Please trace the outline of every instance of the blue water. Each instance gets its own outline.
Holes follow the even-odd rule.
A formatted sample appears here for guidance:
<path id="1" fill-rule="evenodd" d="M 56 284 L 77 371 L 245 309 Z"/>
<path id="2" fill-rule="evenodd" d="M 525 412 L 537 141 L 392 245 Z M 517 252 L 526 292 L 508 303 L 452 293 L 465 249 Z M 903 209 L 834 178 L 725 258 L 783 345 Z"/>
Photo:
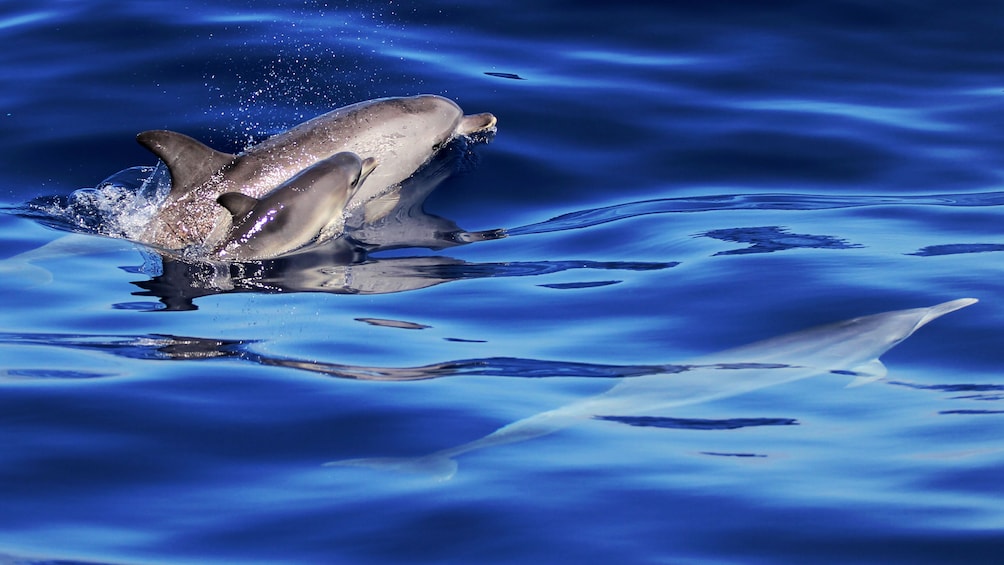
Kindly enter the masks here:
<path id="1" fill-rule="evenodd" d="M 998 3 L 892 2 L 649 3 L 505 2 L 248 3 L 5 2 L 0 7 L 0 206 L 0 403 L 0 561 L 112 563 L 990 563 L 1004 551 L 1004 347 L 1004 152 L 1004 24 Z M 509 237 L 444 249 L 403 248 L 356 263 L 261 266 L 262 272 L 231 272 L 223 285 L 195 267 L 171 266 L 129 241 L 90 235 L 73 218 L 26 214 L 26 202 L 54 202 L 109 177 L 141 179 L 157 161 L 133 140 L 143 130 L 168 127 L 232 152 L 328 110 L 361 100 L 422 93 L 447 95 L 470 113 L 490 111 L 500 120 L 493 141 L 463 149 L 462 166 L 424 201 L 426 211 L 470 231 L 505 228 Z M 980 303 L 935 321 L 884 356 L 887 379 L 848 389 L 848 376 L 829 375 L 679 408 L 657 421 L 609 415 L 541 438 L 462 455 L 453 478 L 322 464 L 352 458 L 421 455 L 474 440 L 505 424 L 588 397 L 653 368 L 819 324 L 970 296 Z"/>

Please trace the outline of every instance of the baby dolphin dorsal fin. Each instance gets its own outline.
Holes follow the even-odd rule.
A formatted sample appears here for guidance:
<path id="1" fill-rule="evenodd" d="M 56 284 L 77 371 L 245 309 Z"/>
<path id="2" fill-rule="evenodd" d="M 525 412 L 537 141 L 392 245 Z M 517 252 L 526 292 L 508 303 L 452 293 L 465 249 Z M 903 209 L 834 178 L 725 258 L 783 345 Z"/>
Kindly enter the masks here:
<path id="1" fill-rule="evenodd" d="M 253 209 L 257 205 L 259 201 L 251 196 L 236 192 L 229 192 L 221 195 L 217 198 L 217 202 L 223 206 L 236 218 L 243 216 Z"/>
<path id="2" fill-rule="evenodd" d="M 183 192 L 202 184 L 221 169 L 236 159 L 235 155 L 217 151 L 186 135 L 168 130 L 151 130 L 137 134 L 137 141 L 156 155 L 167 165 L 172 178 L 172 193 L 179 191 Z"/>

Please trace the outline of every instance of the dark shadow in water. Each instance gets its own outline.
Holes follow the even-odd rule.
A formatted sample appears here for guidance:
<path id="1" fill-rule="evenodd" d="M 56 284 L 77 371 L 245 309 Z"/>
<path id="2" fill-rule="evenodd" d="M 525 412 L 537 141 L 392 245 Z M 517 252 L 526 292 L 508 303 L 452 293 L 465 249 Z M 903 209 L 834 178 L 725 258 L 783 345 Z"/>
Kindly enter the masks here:
<path id="1" fill-rule="evenodd" d="M 967 384 L 963 383 L 955 384 L 936 384 L 930 385 L 900 381 L 889 381 L 890 385 L 901 386 L 921 390 L 930 390 L 950 392 L 973 392 L 996 391 L 1004 391 L 1004 385 L 990 384 Z"/>
<path id="2" fill-rule="evenodd" d="M 648 365 L 612 365 L 504 357 L 495 357 L 455 360 L 414 367 L 372 367 L 312 361 L 265 355 L 253 351 L 250 347 L 257 340 L 230 340 L 158 334 L 149 334 L 133 336 L 121 335 L 55 334 L 40 333 L 24 334 L 0 333 L 0 344 L 23 344 L 98 351 L 125 358 L 147 360 L 176 360 L 187 361 L 225 358 L 236 359 L 265 366 L 289 368 L 337 378 L 372 381 L 411 381 L 460 376 L 480 376 L 530 378 L 568 377 L 617 379 L 657 374 L 678 374 L 698 368 L 721 370 L 770 369 L 786 369 L 789 365 L 766 363 L 715 363 L 704 365 L 672 364 Z M 91 378 L 116 375 L 109 374 L 66 372 L 65 378 Z M 29 377 L 35 372 L 22 370 L 17 376 Z M 43 375 L 51 379 L 59 375 Z"/>
<path id="3" fill-rule="evenodd" d="M 945 384 L 924 384 L 901 381 L 889 381 L 890 385 L 906 387 L 917 390 L 926 390 L 953 393 L 965 393 L 951 398 L 953 399 L 964 400 L 978 400 L 991 401 L 1004 400 L 1004 385 L 992 384 L 975 384 L 971 383 Z"/>
<path id="4" fill-rule="evenodd" d="M 519 76 L 518 74 L 505 72 L 484 72 L 485 75 L 494 77 L 507 79 L 514 80 L 528 80 L 523 77 Z"/>
<path id="5" fill-rule="evenodd" d="M 714 419 L 674 418 L 666 417 L 632 416 L 595 416 L 594 419 L 617 422 L 639 427 L 651 427 L 692 430 L 731 430 L 749 427 L 766 426 L 779 426 L 798 425 L 797 420 L 788 418 L 748 418 Z"/>
<path id="6" fill-rule="evenodd" d="M 826 249 L 843 249 L 858 248 L 862 246 L 848 243 L 844 240 L 830 236 L 805 234 L 795 234 L 780 226 L 756 227 L 724 229 L 714 230 L 698 234 L 700 236 L 738 243 L 748 244 L 749 247 L 739 249 L 717 252 L 714 256 L 744 254 L 767 253 L 799 248 Z"/>
<path id="7" fill-rule="evenodd" d="M 618 284 L 623 281 L 615 280 L 609 280 L 605 281 L 574 282 L 570 283 L 559 283 L 539 284 L 540 287 L 562 290 L 568 290 L 603 287 Z"/>
<path id="8" fill-rule="evenodd" d="M 27 369 L 20 370 L 15 369 L 7 372 L 8 376 L 35 380 L 48 379 L 77 380 L 111 377 L 116 376 L 114 373 L 105 373 L 82 371 L 52 370 L 46 369 L 39 370 Z"/>
<path id="9" fill-rule="evenodd" d="M 144 290 L 133 295 L 157 297 L 168 311 L 194 310 L 194 299 L 211 295 L 239 292 L 272 293 L 297 292 L 322 292 L 336 294 L 385 294 L 421 289 L 451 281 L 486 278 L 538 276 L 574 269 L 620 270 L 642 271 L 666 269 L 675 266 L 675 262 L 657 263 L 574 261 L 511 262 L 507 263 L 471 263 L 443 256 L 429 256 L 394 258 L 370 258 L 364 254 L 353 261 L 343 261 L 327 251 L 341 240 L 323 249 L 267 261 L 224 264 L 190 263 L 168 260 L 162 260 L 162 273 L 149 280 L 132 283 Z"/>
<path id="10" fill-rule="evenodd" d="M 399 329 L 419 330 L 431 328 L 432 326 L 411 322 L 399 320 L 376 318 L 355 318 L 355 320 L 361 322 L 380 327 L 387 327 Z"/>
<path id="11" fill-rule="evenodd" d="M 311 361 L 264 355 L 253 351 L 249 346 L 257 342 L 253 340 L 227 340 L 156 334 L 132 336 L 112 335 L 60 334 L 26 334 L 0 333 L 0 344 L 24 344 L 98 351 L 125 358 L 148 360 L 196 360 L 226 358 L 237 359 L 265 366 L 290 368 L 338 378 L 373 381 L 414 381 L 456 376 L 488 376 L 530 378 L 565 377 L 608 378 L 624 378 L 660 373 L 679 373 L 692 368 L 686 365 L 608 365 L 502 357 L 456 360 L 415 367 L 370 367 Z M 91 378 L 116 375 L 95 373 L 59 372 L 43 375 L 29 370 L 13 375 L 27 378 L 35 376 L 47 378 Z"/>
<path id="12" fill-rule="evenodd" d="M 1000 251 L 1004 251 L 1004 244 L 946 244 L 925 247 L 908 255 L 921 256 L 935 256 L 979 253 Z"/>

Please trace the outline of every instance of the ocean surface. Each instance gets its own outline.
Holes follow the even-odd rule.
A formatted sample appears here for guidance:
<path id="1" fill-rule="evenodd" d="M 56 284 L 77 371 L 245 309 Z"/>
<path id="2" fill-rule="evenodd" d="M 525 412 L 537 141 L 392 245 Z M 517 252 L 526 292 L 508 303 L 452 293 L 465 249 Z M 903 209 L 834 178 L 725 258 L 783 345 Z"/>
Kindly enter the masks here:
<path id="1" fill-rule="evenodd" d="M 112 2 L 12 0 L 0 4 L 0 481 L 0 563 L 174 564 L 179 563 L 653 563 L 992 563 L 1004 553 L 1004 23 L 999 2 L 529 2 Z M 111 222 L 143 221 L 135 197 L 166 178 L 155 157 L 134 141 L 138 131 L 171 128 L 233 153 L 324 112 L 362 100 L 425 93 L 452 98 L 468 113 L 491 112 L 499 119 L 495 135 L 452 145 L 418 183 L 413 204 L 422 222 L 503 237 L 445 247 L 408 239 L 363 257 L 326 254 L 221 267 L 173 262 L 116 235 Z M 847 366 L 788 383 L 777 378 L 780 364 L 721 365 L 715 353 L 823 324 L 969 297 L 980 302 L 936 320 L 882 356 L 886 376 Z M 587 399 L 636 378 L 653 383 L 649 392 L 546 431 L 451 451 L 508 424 Z M 663 411 L 645 412 L 637 401 L 679 399 Z M 794 343 L 815 348 L 817 334 L 795 333 Z M 453 452 L 455 468 L 424 455 Z M 751 348 L 769 354 L 779 341 Z M 871 351 L 870 341 L 842 352 Z"/>

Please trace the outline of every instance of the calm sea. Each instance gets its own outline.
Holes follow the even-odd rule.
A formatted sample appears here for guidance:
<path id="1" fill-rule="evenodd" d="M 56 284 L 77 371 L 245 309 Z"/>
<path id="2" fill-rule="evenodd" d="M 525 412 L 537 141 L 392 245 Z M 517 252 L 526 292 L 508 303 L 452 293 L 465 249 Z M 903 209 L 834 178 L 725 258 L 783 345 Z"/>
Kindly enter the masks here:
<path id="1" fill-rule="evenodd" d="M 991 563 L 1004 552 L 1004 21 L 1000 2 L 527 2 L 108 2 L 0 2 L 0 327 L 0 563 L 674 563 Z M 93 235 L 139 188 L 157 160 L 133 140 L 139 131 L 166 127 L 234 152 L 325 111 L 365 99 L 421 93 L 449 96 L 469 113 L 493 112 L 500 122 L 491 142 L 452 148 L 452 174 L 415 208 L 426 221 L 473 231 L 504 228 L 509 237 L 436 250 L 408 247 L 345 261 L 318 256 L 222 269 L 169 263 L 129 241 Z M 656 414 L 602 413 L 553 434 L 461 454 L 455 474 L 323 464 L 357 458 L 421 456 L 475 440 L 502 426 L 591 396 L 661 367 L 820 324 L 964 297 L 981 302 L 931 323 L 883 357 L 889 375 L 866 386 L 847 387 L 853 376 L 835 373 L 740 394 L 726 394 Z M 676 394 L 670 372 L 661 393 Z"/>

